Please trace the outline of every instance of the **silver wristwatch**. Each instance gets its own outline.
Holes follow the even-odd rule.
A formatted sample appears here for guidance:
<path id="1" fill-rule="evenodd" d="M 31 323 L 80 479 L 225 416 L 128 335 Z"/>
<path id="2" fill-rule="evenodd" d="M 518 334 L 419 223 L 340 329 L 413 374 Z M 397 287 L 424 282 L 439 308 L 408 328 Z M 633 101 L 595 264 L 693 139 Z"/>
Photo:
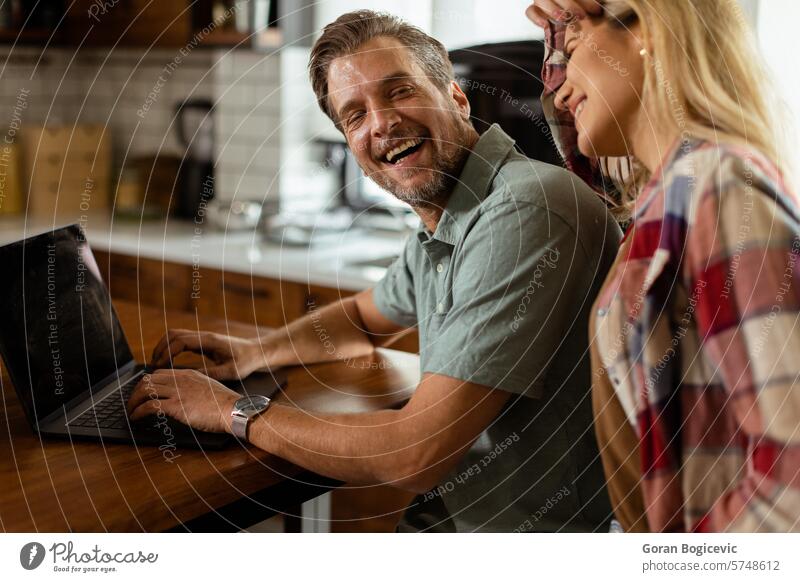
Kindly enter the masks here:
<path id="1" fill-rule="evenodd" d="M 243 441 L 247 441 L 247 430 L 249 422 L 252 418 L 266 410 L 270 404 L 270 399 L 264 396 L 258 395 L 246 396 L 237 400 L 234 405 L 231 415 L 232 419 L 231 426 L 232 432 L 235 437 Z"/>

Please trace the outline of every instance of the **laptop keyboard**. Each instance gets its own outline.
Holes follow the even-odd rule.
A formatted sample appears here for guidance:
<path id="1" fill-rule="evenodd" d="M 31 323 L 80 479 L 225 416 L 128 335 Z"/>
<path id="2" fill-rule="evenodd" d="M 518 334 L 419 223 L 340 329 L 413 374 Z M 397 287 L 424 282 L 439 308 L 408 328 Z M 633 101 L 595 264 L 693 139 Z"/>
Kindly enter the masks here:
<path id="1" fill-rule="evenodd" d="M 133 390 L 140 380 L 142 376 L 136 376 L 116 390 L 94 404 L 94 406 L 76 418 L 66 424 L 71 427 L 79 427 L 123 429 L 128 427 L 126 404 Z"/>

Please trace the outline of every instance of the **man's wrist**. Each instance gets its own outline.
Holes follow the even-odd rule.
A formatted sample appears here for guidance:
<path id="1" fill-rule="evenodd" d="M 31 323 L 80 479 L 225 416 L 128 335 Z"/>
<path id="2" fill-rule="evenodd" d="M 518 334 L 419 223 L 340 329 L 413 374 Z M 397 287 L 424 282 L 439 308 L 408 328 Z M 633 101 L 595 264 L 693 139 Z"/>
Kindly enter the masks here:
<path id="1" fill-rule="evenodd" d="M 253 339 L 253 359 L 257 364 L 256 371 L 265 372 L 276 367 L 274 360 L 274 343 L 271 339 L 270 335 Z"/>
<path id="2" fill-rule="evenodd" d="M 263 432 L 263 427 L 267 417 L 269 415 L 275 410 L 275 404 L 271 404 L 268 408 L 251 418 L 246 429 L 247 442 L 265 450 L 269 450 L 264 447 L 263 439 L 257 437 L 258 435 Z"/>

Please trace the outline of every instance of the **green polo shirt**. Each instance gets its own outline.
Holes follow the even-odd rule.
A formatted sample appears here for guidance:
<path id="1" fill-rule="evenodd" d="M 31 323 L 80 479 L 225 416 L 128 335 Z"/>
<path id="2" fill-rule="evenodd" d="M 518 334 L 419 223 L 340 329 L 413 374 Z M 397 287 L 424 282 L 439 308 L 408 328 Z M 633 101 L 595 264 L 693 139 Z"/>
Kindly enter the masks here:
<path id="1" fill-rule="evenodd" d="M 564 169 L 526 158 L 515 150 L 514 141 L 495 124 L 480 137 L 465 165 L 434 234 L 423 227 L 411 236 L 402 254 L 374 289 L 374 300 L 381 313 L 394 322 L 419 330 L 421 371 L 449 376 L 513 394 L 494 422 L 476 440 L 454 470 L 437 488 L 416 498 L 401 521 L 399 531 L 606 531 L 611 514 L 592 424 L 587 320 L 592 302 L 616 254 L 621 231 L 596 194 L 578 178 Z"/>

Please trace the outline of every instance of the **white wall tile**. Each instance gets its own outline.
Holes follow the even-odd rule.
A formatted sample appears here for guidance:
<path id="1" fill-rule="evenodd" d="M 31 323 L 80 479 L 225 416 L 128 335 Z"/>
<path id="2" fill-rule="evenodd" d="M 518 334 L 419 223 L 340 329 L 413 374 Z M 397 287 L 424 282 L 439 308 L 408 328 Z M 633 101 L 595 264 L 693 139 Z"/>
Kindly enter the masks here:
<path id="1" fill-rule="evenodd" d="M 30 90 L 24 123 L 71 123 L 77 120 L 86 123 L 109 123 L 112 132 L 115 159 L 121 162 L 127 150 L 129 156 L 149 154 L 159 150 L 181 155 L 183 151 L 177 140 L 174 124 L 174 111 L 176 103 L 188 97 L 217 100 L 215 111 L 216 127 L 218 194 L 221 198 L 276 196 L 278 191 L 276 176 L 281 156 L 279 131 L 280 115 L 280 57 L 242 50 L 228 52 L 200 50 L 193 51 L 172 73 L 163 68 L 175 59 L 176 52 L 168 48 L 149 51 L 145 58 L 137 49 L 120 49 L 107 56 L 107 49 L 86 50 L 75 57 L 69 49 L 53 49 L 30 79 L 38 52 L 36 48 L 14 48 L 14 55 L 0 75 L 0 107 L 12 111 L 20 87 Z M 160 75 L 166 79 L 142 120 L 137 114 L 156 85 Z"/>

